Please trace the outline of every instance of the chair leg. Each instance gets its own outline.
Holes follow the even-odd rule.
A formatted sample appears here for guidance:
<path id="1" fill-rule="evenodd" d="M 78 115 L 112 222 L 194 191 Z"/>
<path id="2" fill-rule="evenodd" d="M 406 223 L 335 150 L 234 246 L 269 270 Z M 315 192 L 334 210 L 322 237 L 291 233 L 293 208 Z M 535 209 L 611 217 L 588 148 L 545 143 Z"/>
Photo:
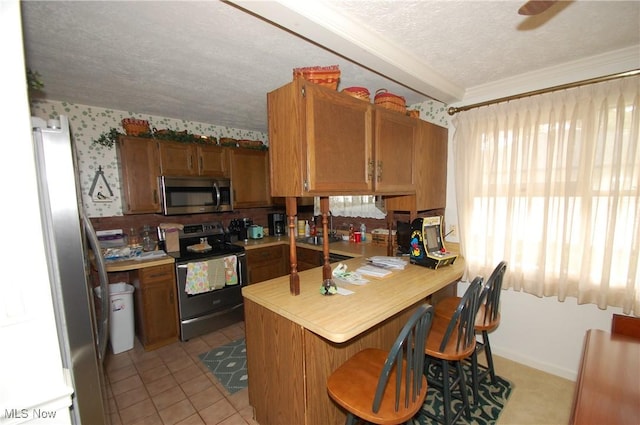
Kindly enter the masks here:
<path id="1" fill-rule="evenodd" d="M 483 342 L 487 364 L 492 383 L 496 384 L 496 379 L 494 367 L 489 339 L 487 331 L 483 331 L 482 334 L 483 338 Z"/>
<path id="2" fill-rule="evenodd" d="M 472 377 L 473 402 L 476 406 L 479 402 L 479 371 L 477 351 L 475 349 L 471 357 L 472 367 L 471 365 Z"/>
<path id="3" fill-rule="evenodd" d="M 348 413 L 347 416 L 346 420 L 345 425 L 355 425 L 357 424 L 358 420 L 352 413 Z"/>
<path id="4" fill-rule="evenodd" d="M 451 400 L 451 394 L 449 368 L 449 364 L 447 360 L 442 360 L 443 386 L 444 412 L 445 424 L 449 425 L 452 423 Z"/>
<path id="5" fill-rule="evenodd" d="M 466 416 L 468 420 L 471 420 L 470 407 L 469 401 L 468 399 L 468 395 L 465 376 L 461 362 L 456 362 L 457 369 L 459 382 L 459 388 L 463 404 L 463 408 Z"/>

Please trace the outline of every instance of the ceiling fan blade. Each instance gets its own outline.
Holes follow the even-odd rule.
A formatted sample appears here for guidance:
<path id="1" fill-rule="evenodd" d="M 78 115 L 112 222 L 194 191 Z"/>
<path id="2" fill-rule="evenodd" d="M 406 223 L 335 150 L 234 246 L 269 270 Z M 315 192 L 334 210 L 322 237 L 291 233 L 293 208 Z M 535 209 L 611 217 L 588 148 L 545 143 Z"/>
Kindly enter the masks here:
<path id="1" fill-rule="evenodd" d="M 549 8 L 554 4 L 555 4 L 557 0 L 544 1 L 542 0 L 530 0 L 525 3 L 517 12 L 521 15 L 526 15 L 528 16 L 533 15 L 537 15 L 545 11 Z"/>

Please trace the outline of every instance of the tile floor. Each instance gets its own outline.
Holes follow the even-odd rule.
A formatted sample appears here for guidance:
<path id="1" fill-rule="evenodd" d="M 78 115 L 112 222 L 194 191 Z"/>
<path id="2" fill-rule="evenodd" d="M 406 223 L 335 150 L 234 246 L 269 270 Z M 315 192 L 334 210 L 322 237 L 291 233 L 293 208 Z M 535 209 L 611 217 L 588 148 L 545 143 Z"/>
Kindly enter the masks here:
<path id="1" fill-rule="evenodd" d="M 136 338 L 134 349 L 116 355 L 112 354 L 107 355 L 105 365 L 108 384 L 109 412 L 113 425 L 174 425 L 194 425 L 199 424 L 216 425 L 258 425 L 253 419 L 253 412 L 248 401 L 248 390 L 242 390 L 230 395 L 198 358 L 198 355 L 244 336 L 244 323 L 239 323 L 209 334 L 184 342 L 177 342 L 153 351 L 145 352 Z"/>
<path id="2" fill-rule="evenodd" d="M 248 401 L 248 393 L 246 389 L 230 395 L 198 358 L 200 354 L 244 336 L 244 322 L 217 331 L 185 342 L 178 342 L 146 353 L 136 338 L 134 349 L 115 355 L 107 354 L 106 365 L 110 413 L 113 425 L 161 425 L 178 424 L 183 425 L 200 424 L 223 425 L 259 425 L 253 418 L 253 412 Z M 542 372 L 494 355 L 499 375 L 514 383 L 514 391 L 498 421 L 502 425 L 566 424 L 569 418 L 575 382 Z"/>

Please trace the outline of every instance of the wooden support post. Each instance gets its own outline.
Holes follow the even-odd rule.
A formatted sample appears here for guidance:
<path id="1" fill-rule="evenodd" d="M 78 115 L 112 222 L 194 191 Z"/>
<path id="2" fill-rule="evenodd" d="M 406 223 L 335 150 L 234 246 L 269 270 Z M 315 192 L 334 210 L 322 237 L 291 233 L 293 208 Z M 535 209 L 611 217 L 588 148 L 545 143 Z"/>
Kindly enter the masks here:
<path id="1" fill-rule="evenodd" d="M 290 245 L 290 264 L 291 268 L 290 273 L 290 293 L 293 295 L 300 295 L 300 289 L 299 278 L 297 268 L 297 253 L 296 248 L 295 227 L 297 224 L 295 220 L 297 213 L 297 199 L 294 197 L 286 197 L 286 212 L 288 219 Z"/>
<path id="2" fill-rule="evenodd" d="M 322 223 L 323 245 L 323 280 L 332 279 L 332 274 L 331 267 L 329 259 L 329 246 L 330 230 L 328 225 L 329 205 L 329 197 L 320 197 L 320 208 L 322 216 Z"/>
<path id="3" fill-rule="evenodd" d="M 392 235 L 394 216 L 394 211 L 387 211 L 387 217 L 386 215 L 387 221 L 388 236 L 387 245 L 387 256 L 394 256 L 395 254 L 393 244 L 394 246 L 394 240 Z"/>

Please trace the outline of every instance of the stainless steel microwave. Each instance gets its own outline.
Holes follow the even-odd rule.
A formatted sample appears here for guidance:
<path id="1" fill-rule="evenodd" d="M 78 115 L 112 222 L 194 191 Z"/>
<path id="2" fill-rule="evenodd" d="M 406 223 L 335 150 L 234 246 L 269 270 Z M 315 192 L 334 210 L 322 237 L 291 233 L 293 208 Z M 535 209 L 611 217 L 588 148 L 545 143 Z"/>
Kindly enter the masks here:
<path id="1" fill-rule="evenodd" d="M 232 211 L 233 205 L 231 181 L 227 178 L 203 177 L 159 176 L 159 184 L 161 192 L 163 215 L 172 215 L 206 213 Z"/>

